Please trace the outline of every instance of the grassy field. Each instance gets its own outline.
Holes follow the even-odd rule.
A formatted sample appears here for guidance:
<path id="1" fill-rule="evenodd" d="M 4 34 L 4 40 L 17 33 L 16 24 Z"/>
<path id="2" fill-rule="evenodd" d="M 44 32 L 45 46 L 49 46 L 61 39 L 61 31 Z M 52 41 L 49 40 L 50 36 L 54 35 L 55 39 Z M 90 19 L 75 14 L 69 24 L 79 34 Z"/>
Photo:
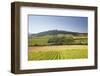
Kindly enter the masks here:
<path id="1" fill-rule="evenodd" d="M 31 46 L 39 46 L 37 45 L 41 46 L 42 44 L 42 46 L 47 45 L 45 46 L 49 45 L 48 40 L 54 36 L 50 35 L 45 35 L 47 36 L 43 36 L 31 38 L 28 40 L 28 45 Z M 82 36 L 84 37 L 78 36 L 74 37 L 76 36 L 73 37 L 74 42 L 72 43 L 80 45 L 81 43 L 86 44 L 87 44 L 87 36 Z M 59 34 L 58 38 L 60 36 Z M 67 36 L 66 34 L 65 38 Z"/>
<path id="2" fill-rule="evenodd" d="M 77 59 L 88 58 L 88 54 L 87 45 L 61 45 L 57 46 L 37 46 L 29 47 L 28 52 L 28 60 L 31 60 L 29 61 L 34 60 L 53 60 L 68 59 Z"/>
<path id="3" fill-rule="evenodd" d="M 30 38 L 28 43 L 30 43 L 27 45 L 47 45 L 49 43 L 47 43 L 49 39 L 49 38 L 53 37 L 48 35 L 46 36 L 36 37 L 31 39 Z"/>

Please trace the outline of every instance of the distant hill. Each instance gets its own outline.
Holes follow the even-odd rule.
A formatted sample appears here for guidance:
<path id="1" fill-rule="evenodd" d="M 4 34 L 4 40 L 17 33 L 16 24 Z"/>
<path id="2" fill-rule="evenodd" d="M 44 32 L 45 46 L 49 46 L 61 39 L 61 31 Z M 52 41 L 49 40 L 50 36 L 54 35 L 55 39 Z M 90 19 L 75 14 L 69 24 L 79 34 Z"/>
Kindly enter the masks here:
<path id="1" fill-rule="evenodd" d="M 88 38 L 87 34 L 88 35 L 87 33 L 71 32 L 69 31 L 57 30 L 48 30 L 50 31 L 46 31 L 35 34 L 28 34 L 28 45 L 31 46 L 42 46 L 49 45 L 47 46 L 52 45 L 59 45 L 57 44 L 62 45 L 70 45 L 68 44 L 73 45 L 71 44 L 78 45 L 87 45 L 88 43 L 87 42 Z"/>
<path id="2" fill-rule="evenodd" d="M 86 35 L 87 37 L 87 33 L 83 33 L 75 32 L 68 31 L 58 30 L 48 30 L 50 31 L 46 31 L 35 34 L 29 34 L 29 37 L 37 37 L 49 35 L 59 35 L 57 34 L 68 35 L 66 34 L 75 36 L 82 35 Z"/>

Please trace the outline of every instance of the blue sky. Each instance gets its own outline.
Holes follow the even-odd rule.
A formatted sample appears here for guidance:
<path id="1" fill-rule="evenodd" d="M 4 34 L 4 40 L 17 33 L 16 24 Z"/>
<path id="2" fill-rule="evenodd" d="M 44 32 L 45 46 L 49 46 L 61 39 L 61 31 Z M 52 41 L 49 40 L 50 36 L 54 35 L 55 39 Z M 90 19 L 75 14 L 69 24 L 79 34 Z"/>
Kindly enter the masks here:
<path id="1" fill-rule="evenodd" d="M 29 25 L 28 23 L 29 27 L 29 33 L 37 33 L 50 30 L 60 30 L 69 31 L 83 33 L 87 33 L 88 29 L 88 18 L 86 17 L 82 17 L 68 16 L 50 16 L 36 15 L 29 15 Z"/>

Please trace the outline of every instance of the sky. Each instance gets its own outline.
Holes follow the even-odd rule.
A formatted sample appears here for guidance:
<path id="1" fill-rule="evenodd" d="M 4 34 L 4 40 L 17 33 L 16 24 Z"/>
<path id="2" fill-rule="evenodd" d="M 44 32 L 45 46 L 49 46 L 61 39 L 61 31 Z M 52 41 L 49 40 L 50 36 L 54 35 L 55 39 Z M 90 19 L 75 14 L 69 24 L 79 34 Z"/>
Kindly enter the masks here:
<path id="1" fill-rule="evenodd" d="M 45 31 L 52 30 L 60 30 L 69 31 L 83 33 L 87 33 L 88 29 L 88 18 L 86 17 L 82 17 L 68 16 L 52 16 L 38 15 L 29 15 L 29 16 L 28 20 L 29 18 L 28 22 L 29 20 L 28 24 L 29 28 L 29 33 L 33 34 L 32 33 L 34 34 Z"/>

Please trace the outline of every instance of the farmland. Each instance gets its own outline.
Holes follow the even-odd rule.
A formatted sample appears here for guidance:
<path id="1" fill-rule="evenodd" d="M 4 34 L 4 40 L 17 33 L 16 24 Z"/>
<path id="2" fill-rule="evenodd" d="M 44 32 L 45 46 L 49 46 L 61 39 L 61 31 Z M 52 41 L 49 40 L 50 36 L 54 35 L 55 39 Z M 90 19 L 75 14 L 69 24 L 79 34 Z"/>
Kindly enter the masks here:
<path id="1" fill-rule="evenodd" d="M 28 56 L 28 60 L 52 60 L 67 59 L 79 59 L 88 58 L 88 54 L 87 45 L 60 45 L 58 46 L 39 46 L 29 47 Z"/>
<path id="2" fill-rule="evenodd" d="M 29 38 L 28 43 L 29 46 L 43 46 L 47 45 L 45 46 L 50 45 L 48 42 L 50 39 L 54 37 L 53 41 L 55 39 L 57 39 L 53 36 L 55 35 L 47 35 L 45 36 L 41 36 L 37 37 Z M 85 45 L 87 45 L 87 36 L 75 36 L 71 37 L 67 35 L 57 35 L 57 37 L 62 38 L 60 37 L 71 38 L 73 39 L 73 41 L 70 45 L 74 44 L 75 45 L 82 45 L 80 44 Z M 65 40 L 64 42 L 66 42 Z M 61 39 L 60 38 L 60 40 L 61 40 Z M 58 43 L 58 40 L 57 41 Z M 66 45 L 67 45 L 67 44 L 66 43 Z"/>
<path id="3" fill-rule="evenodd" d="M 68 59 L 81 59 L 88 58 L 88 47 L 87 49 L 88 45 L 87 47 L 88 43 L 88 34 L 86 33 L 81 33 L 71 32 L 59 30 L 49 30 L 51 31 L 46 31 L 35 34 L 30 34 L 28 38 L 28 60 L 53 60 Z"/>

